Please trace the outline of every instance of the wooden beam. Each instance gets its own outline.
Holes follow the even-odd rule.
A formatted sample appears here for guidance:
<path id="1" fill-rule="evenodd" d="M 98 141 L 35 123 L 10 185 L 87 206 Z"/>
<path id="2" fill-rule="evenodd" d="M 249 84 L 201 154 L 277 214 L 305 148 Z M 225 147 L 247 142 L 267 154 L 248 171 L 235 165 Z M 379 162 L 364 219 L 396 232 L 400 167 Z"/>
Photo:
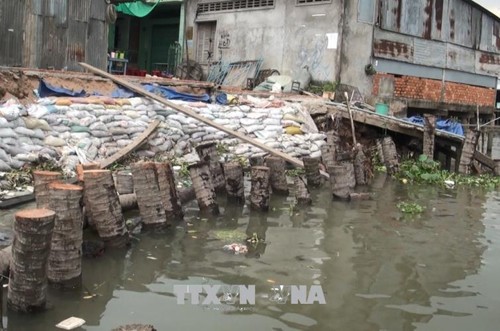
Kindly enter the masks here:
<path id="1" fill-rule="evenodd" d="M 100 161 L 100 167 L 104 169 L 105 168 L 118 161 L 125 156 L 143 144 L 147 139 L 156 129 L 160 123 L 160 120 L 156 120 L 151 123 L 148 127 L 141 135 L 137 137 L 128 145 L 116 153 L 104 160 Z"/>
<path id="2" fill-rule="evenodd" d="M 475 150 L 473 156 L 475 160 L 487 167 L 495 171 L 496 163 L 493 159 L 490 158 L 486 155 L 477 150 Z"/>
<path id="3" fill-rule="evenodd" d="M 112 75 L 85 63 L 80 62 L 80 65 L 91 72 L 100 76 L 105 77 L 124 87 L 141 95 L 147 97 L 182 113 L 203 123 L 215 128 L 263 150 L 271 154 L 282 158 L 294 165 L 298 167 L 303 167 L 303 162 L 299 159 L 290 156 L 280 151 L 265 145 L 252 138 L 218 124 L 209 119 L 198 114 L 184 106 L 176 104 L 162 97 L 146 91 L 140 87 L 127 81 L 120 77 Z"/>

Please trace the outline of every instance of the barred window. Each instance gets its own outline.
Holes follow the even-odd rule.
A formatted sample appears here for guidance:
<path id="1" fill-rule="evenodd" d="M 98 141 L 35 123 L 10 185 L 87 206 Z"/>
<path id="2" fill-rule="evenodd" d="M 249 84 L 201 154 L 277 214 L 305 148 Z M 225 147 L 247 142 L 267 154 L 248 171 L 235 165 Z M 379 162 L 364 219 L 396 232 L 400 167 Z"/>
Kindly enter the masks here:
<path id="1" fill-rule="evenodd" d="M 275 0 L 237 0 L 235 1 L 223 1 L 213 2 L 199 3 L 197 7 L 197 14 L 211 12 L 227 11 L 243 9 L 271 8 L 274 8 Z"/>
<path id="2" fill-rule="evenodd" d="M 333 2 L 330 0 L 296 0 L 296 5 L 301 5 L 314 4 L 329 3 Z"/>

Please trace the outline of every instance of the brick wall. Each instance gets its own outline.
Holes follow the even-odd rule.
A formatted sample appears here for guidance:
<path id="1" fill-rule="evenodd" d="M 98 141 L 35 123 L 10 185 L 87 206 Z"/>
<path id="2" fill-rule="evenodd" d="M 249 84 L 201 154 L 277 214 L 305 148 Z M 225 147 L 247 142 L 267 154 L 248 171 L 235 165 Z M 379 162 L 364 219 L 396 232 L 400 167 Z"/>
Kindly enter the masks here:
<path id="1" fill-rule="evenodd" d="M 435 80 L 409 76 L 399 76 L 381 73 L 377 73 L 373 79 L 373 90 L 372 92 L 375 97 L 380 95 L 381 80 L 393 80 L 393 97 L 398 98 L 416 99 L 437 102 L 441 102 L 453 104 L 461 104 L 487 106 L 493 106 L 495 102 L 496 92 L 494 89 L 480 87 L 464 84 L 449 82 L 445 82 L 443 92 L 443 83 L 439 80 Z"/>

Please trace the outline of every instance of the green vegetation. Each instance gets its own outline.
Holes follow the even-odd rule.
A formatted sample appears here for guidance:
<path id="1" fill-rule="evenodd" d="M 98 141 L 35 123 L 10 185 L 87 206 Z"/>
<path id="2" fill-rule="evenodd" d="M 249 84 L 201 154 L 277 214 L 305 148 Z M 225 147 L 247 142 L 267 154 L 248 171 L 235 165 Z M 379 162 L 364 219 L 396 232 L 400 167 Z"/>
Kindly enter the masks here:
<path id="1" fill-rule="evenodd" d="M 285 171 L 286 175 L 290 177 L 297 177 L 305 175 L 305 170 L 302 168 L 292 168 L 294 169 L 289 169 Z"/>
<path id="2" fill-rule="evenodd" d="M 425 209 L 425 208 L 417 203 L 411 202 L 401 202 L 397 204 L 398 209 L 402 212 L 406 214 L 417 214 L 422 213 Z"/>
<path id="3" fill-rule="evenodd" d="M 426 155 L 422 155 L 416 160 L 408 160 L 401 163 L 399 172 L 394 176 L 405 183 L 422 183 L 446 186 L 450 187 L 457 185 L 480 187 L 488 189 L 493 189 L 500 184 L 500 177 L 486 174 L 475 176 L 453 173 L 446 170 L 442 170 L 439 163 L 430 159 Z"/>
<path id="4" fill-rule="evenodd" d="M 242 242 L 246 240 L 247 239 L 247 235 L 243 232 L 239 230 L 214 230 L 213 233 L 214 237 L 219 240 L 230 242 Z"/>
<path id="5" fill-rule="evenodd" d="M 180 170 L 178 172 L 179 177 L 182 179 L 190 179 L 190 172 L 188 168 L 189 164 L 188 163 L 177 158 L 173 158 L 171 161 L 172 166 L 179 166 L 180 168 Z"/>

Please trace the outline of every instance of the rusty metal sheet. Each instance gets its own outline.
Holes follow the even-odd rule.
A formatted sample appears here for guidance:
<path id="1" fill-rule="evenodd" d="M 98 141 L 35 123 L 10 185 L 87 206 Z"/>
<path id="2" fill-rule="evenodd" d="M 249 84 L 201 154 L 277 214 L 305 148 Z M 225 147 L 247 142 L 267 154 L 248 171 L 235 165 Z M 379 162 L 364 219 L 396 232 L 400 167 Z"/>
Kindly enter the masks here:
<path id="1" fill-rule="evenodd" d="M 103 21 L 105 21 L 105 13 L 107 5 L 105 1 L 101 0 L 91 0 L 90 14 L 89 18 L 91 19 L 95 19 Z"/>
<path id="2" fill-rule="evenodd" d="M 106 22 L 96 19 L 89 19 L 88 30 L 85 57 L 85 62 L 89 64 L 102 70 L 106 70 L 107 60 L 107 50 L 108 30 Z"/>
<path id="3" fill-rule="evenodd" d="M 67 48 L 65 52 L 67 66 L 69 70 L 82 71 L 79 68 L 78 62 L 86 62 L 86 54 L 87 32 L 87 23 L 82 21 L 69 21 L 68 35 L 68 39 Z"/>
<path id="4" fill-rule="evenodd" d="M 498 76 L 500 72 L 500 54 L 489 53 L 478 51 L 476 53 L 476 72 L 486 74 Z"/>
<path id="5" fill-rule="evenodd" d="M 42 41 L 41 58 L 39 66 L 43 69 L 64 69 L 65 64 L 66 36 L 67 29 L 58 24 L 56 17 L 47 16 L 42 17 L 42 33 L 39 37 Z"/>
<path id="6" fill-rule="evenodd" d="M 472 30 L 472 6 L 468 3 L 462 0 L 449 0 L 449 22 L 450 26 L 449 35 L 448 41 L 472 48 L 473 43 Z"/>
<path id="7" fill-rule="evenodd" d="M 26 0 L 17 0 L 15 1 L 0 1 L 0 65 L 15 66 L 23 66 L 23 37 L 25 8 Z"/>
<path id="8" fill-rule="evenodd" d="M 414 43 L 414 63 L 417 64 L 426 65 L 436 67 L 446 67 L 446 52 L 447 48 L 445 43 L 437 41 L 426 40 L 418 38 L 415 38 Z"/>
<path id="9" fill-rule="evenodd" d="M 413 56 L 414 52 L 413 45 L 413 37 L 402 35 L 394 32 L 390 32 L 377 29 L 375 29 L 373 47 L 374 56 L 393 59 L 396 59 L 407 62 L 413 62 Z"/>
<path id="10" fill-rule="evenodd" d="M 68 3 L 69 7 L 69 11 L 68 9 L 69 16 L 73 20 L 83 22 L 88 22 L 90 17 L 90 13 L 91 5 L 94 1 L 86 0 L 72 0 Z"/>
<path id="11" fill-rule="evenodd" d="M 431 39 L 440 40 L 442 40 L 443 36 L 442 32 L 443 30 L 443 22 L 445 6 L 444 0 L 434 0 L 433 2 L 432 13 L 431 12 L 432 20 L 431 35 Z"/>
<path id="12" fill-rule="evenodd" d="M 400 31 L 401 24 L 402 6 L 400 0 L 381 0 L 380 21 L 381 28 L 392 31 Z"/>
<path id="13" fill-rule="evenodd" d="M 485 32 L 487 31 L 493 31 L 494 20 L 491 16 L 483 14 L 482 17 L 482 24 L 481 28 L 484 33 L 481 34 L 481 37 L 480 50 L 485 51 L 494 51 L 493 40 L 493 34 L 487 33 Z"/>
<path id="14" fill-rule="evenodd" d="M 448 68 L 460 71 L 475 72 L 475 51 L 469 48 L 463 47 L 453 44 L 447 44 L 447 68 Z"/>

